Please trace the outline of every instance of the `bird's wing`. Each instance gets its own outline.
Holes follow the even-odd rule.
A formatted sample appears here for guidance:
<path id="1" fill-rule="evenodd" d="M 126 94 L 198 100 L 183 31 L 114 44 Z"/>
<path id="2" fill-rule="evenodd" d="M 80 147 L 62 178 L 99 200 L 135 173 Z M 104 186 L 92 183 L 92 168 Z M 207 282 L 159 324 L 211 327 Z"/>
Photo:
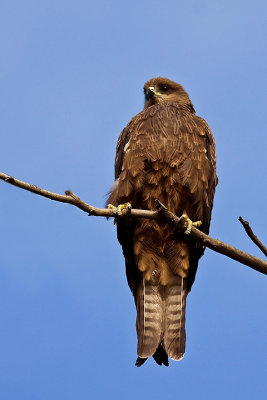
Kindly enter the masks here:
<path id="1" fill-rule="evenodd" d="M 202 224 L 199 229 L 208 235 L 210 226 L 211 214 L 213 205 L 213 201 L 215 190 L 218 180 L 216 173 L 216 154 L 214 137 L 210 128 L 206 122 L 203 118 L 197 117 L 200 122 L 204 128 L 205 135 L 203 139 L 205 140 L 206 155 L 210 163 L 209 171 L 204 171 L 205 177 L 207 180 L 208 188 L 207 197 L 203 209 L 203 213 Z M 201 258 L 205 250 L 205 246 L 196 241 L 190 255 L 190 267 L 187 279 L 187 287 L 190 292 L 191 287 L 194 282 L 198 264 L 199 259 Z"/>

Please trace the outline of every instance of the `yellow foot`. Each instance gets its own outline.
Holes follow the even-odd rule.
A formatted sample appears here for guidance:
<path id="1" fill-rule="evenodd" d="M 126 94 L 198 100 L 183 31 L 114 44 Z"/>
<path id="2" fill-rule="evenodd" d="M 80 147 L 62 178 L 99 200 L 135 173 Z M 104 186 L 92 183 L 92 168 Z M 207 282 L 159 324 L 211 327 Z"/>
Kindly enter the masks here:
<path id="1" fill-rule="evenodd" d="M 182 217 L 187 224 L 187 228 L 184 233 L 184 234 L 189 235 L 191 232 L 192 226 L 198 227 L 201 226 L 202 222 L 203 221 L 197 221 L 193 222 L 188 216 L 187 213 L 184 212 L 182 215 Z"/>
<path id="2" fill-rule="evenodd" d="M 114 205 L 110 204 L 108 204 L 107 208 L 112 209 L 115 211 L 115 209 L 118 216 L 122 216 L 124 210 L 129 214 L 131 213 L 131 209 L 132 209 L 131 203 L 127 202 L 128 203 L 121 204 L 116 207 Z"/>

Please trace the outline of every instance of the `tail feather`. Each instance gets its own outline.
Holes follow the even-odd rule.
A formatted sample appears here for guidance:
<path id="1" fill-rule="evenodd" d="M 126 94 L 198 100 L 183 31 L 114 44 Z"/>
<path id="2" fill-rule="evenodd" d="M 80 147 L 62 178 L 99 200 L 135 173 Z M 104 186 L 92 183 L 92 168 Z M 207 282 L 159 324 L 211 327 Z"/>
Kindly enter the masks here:
<path id="1" fill-rule="evenodd" d="M 186 280 L 183 278 L 177 276 L 175 283 L 171 285 L 167 285 L 165 289 L 165 295 L 164 332 L 163 339 L 165 350 L 169 357 L 175 360 L 179 360 L 182 359 L 185 351 L 186 334 L 185 331 L 185 317 L 186 295 Z"/>
<path id="2" fill-rule="evenodd" d="M 186 279 L 176 276 L 169 285 L 164 286 L 157 283 L 155 277 L 150 281 L 143 280 L 139 285 L 136 295 L 137 318 L 136 325 L 138 337 L 138 358 L 136 362 L 136 366 L 141 366 L 149 356 L 153 356 L 156 362 L 160 365 L 168 365 L 168 357 L 178 361 L 183 357 L 185 350 L 185 339 L 186 341 L 185 326 L 186 286 Z"/>
<path id="3" fill-rule="evenodd" d="M 138 356 L 141 358 L 147 358 L 155 353 L 161 340 L 163 317 L 162 295 L 161 294 L 162 288 L 161 286 L 150 281 L 145 281 L 143 278 L 143 282 L 140 282 L 137 294 L 136 304 L 137 308 L 137 318 L 136 325 L 138 337 Z"/>

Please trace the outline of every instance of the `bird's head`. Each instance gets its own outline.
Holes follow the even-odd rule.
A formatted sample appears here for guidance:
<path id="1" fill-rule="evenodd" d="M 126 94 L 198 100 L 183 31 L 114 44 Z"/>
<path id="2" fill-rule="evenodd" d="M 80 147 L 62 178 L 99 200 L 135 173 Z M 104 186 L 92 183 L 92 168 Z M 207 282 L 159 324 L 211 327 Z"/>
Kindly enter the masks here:
<path id="1" fill-rule="evenodd" d="M 144 86 L 145 102 L 144 109 L 158 103 L 163 102 L 175 102 L 187 107 L 191 112 L 195 112 L 193 105 L 188 95 L 182 86 L 166 78 L 160 77 L 156 77 L 158 78 L 153 78 L 147 82 L 146 82 Z"/>

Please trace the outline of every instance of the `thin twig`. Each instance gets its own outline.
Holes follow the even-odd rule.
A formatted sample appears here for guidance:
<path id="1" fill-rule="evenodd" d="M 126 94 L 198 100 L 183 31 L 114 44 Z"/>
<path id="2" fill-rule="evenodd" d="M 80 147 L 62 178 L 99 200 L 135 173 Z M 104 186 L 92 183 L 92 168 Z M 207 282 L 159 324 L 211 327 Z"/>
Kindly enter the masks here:
<path id="1" fill-rule="evenodd" d="M 267 249 L 254 233 L 251 228 L 248 221 L 243 220 L 243 219 L 241 216 L 237 219 L 240 221 L 244 228 L 247 234 L 250 238 L 260 249 L 264 254 L 267 258 Z"/>
<path id="2" fill-rule="evenodd" d="M 34 193 L 51 199 L 57 201 L 71 204 L 86 212 L 90 215 L 108 217 L 117 217 L 116 209 L 103 209 L 94 207 L 86 203 L 76 196 L 71 191 L 67 190 L 64 195 L 54 193 L 40 188 L 34 185 L 31 185 L 1 172 L 0 173 L 0 179 L 1 179 L 11 184 Z M 193 226 L 189 237 L 202 243 L 207 247 L 217 252 L 225 255 L 262 273 L 267 275 L 267 262 L 246 253 L 238 249 L 216 239 L 210 237 Z M 184 221 L 183 221 L 172 213 L 162 204 L 158 200 L 158 210 L 154 211 L 134 209 L 131 210 L 131 216 L 141 218 L 156 219 L 160 219 L 164 218 L 180 232 L 184 232 L 186 225 Z"/>

